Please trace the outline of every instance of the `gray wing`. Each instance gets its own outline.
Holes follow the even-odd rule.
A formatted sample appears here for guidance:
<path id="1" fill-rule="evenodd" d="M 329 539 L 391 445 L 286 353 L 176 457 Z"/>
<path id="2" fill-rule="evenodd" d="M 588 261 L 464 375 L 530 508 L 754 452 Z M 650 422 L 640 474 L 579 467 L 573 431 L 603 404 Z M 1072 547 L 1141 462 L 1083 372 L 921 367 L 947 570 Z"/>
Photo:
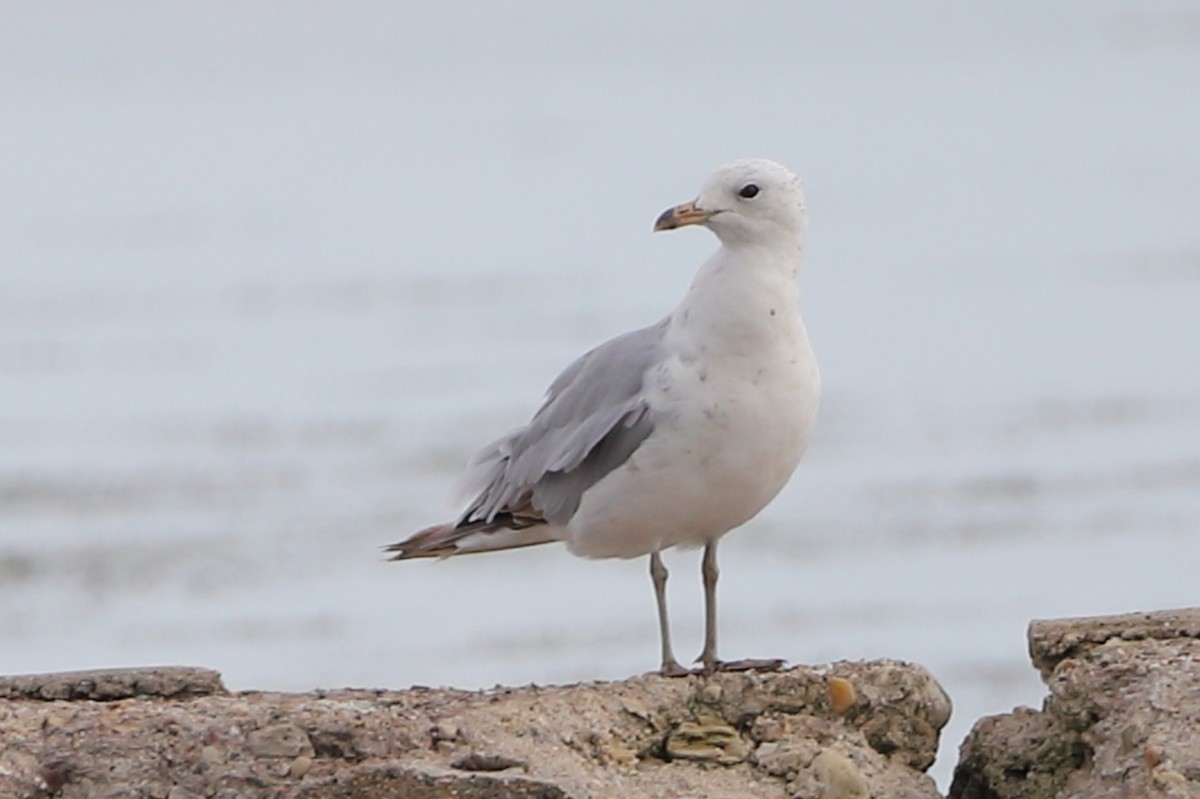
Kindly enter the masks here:
<path id="1" fill-rule="evenodd" d="M 655 428 L 643 391 L 647 372 L 661 358 L 665 322 L 626 333 L 596 347 L 571 364 L 550 386 L 545 401 L 530 423 L 486 447 L 473 459 L 462 487 L 474 498 L 457 525 L 491 521 L 501 514 L 544 520 L 564 525 L 577 509 L 583 493 L 616 467 L 625 462 Z"/>

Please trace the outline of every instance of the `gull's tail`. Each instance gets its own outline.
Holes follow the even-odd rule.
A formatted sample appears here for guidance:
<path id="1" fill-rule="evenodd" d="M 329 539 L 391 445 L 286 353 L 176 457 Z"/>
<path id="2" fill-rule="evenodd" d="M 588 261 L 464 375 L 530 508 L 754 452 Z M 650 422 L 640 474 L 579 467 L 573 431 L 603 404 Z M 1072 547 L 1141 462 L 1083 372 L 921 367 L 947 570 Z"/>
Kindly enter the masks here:
<path id="1" fill-rule="evenodd" d="M 504 513 L 489 522 L 480 521 L 435 525 L 419 531 L 403 541 L 384 547 L 384 552 L 393 554 L 390 560 L 400 560 L 429 557 L 441 558 L 462 554 L 493 551 L 531 546 L 552 542 L 559 539 L 553 535 L 554 528 L 542 521 L 530 524 L 530 520 Z"/>

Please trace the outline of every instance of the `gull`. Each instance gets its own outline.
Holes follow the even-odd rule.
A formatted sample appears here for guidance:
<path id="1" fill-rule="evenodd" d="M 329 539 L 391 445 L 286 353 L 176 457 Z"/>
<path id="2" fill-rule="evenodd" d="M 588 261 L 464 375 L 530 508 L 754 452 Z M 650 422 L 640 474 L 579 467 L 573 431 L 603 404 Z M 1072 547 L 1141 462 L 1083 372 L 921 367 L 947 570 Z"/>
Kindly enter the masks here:
<path id="1" fill-rule="evenodd" d="M 648 555 L 661 641 L 661 673 L 672 677 L 690 673 L 673 654 L 666 601 L 667 570 L 659 553 L 671 547 L 704 547 L 701 565 L 706 615 L 701 671 L 779 667 L 778 660 L 720 661 L 717 656 L 717 541 L 755 516 L 780 492 L 799 463 L 817 415 L 821 379 L 800 312 L 799 274 L 806 211 L 800 181 L 784 166 L 765 159 L 742 159 L 722 166 L 705 181 L 696 199 L 667 209 L 653 225 L 657 232 L 698 224 L 714 232 L 721 247 L 701 265 L 681 302 L 661 322 L 614 337 L 579 357 L 554 380 L 530 422 L 486 446 L 474 456 L 459 487 L 467 506 L 455 521 L 429 527 L 385 548 L 395 560 L 451 556 L 562 542 L 572 554 L 588 558 L 630 558 Z"/>

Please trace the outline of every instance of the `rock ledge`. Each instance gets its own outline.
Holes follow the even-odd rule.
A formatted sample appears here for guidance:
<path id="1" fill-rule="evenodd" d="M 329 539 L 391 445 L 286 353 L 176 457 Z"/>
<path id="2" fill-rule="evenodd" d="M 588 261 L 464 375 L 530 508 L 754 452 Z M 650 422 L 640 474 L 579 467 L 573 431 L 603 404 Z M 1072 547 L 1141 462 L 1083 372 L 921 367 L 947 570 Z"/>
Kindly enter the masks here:
<path id="1" fill-rule="evenodd" d="M 648 675 L 621 682 L 469 691 L 417 688 L 402 691 L 342 690 L 295 694 L 223 691 L 217 673 L 199 669 L 138 669 L 0 678 L 0 795 L 7 799 L 153 797 L 160 799 L 275 797 L 279 799 L 459 797 L 463 799 L 703 796 L 921 799 L 938 797 L 933 781 L 922 773 L 933 761 L 940 731 L 950 716 L 949 699 L 931 676 L 920 666 L 886 660 L 764 673 L 722 674 L 671 679 Z"/>
<path id="2" fill-rule="evenodd" d="M 1051 692 L 1040 711 L 1020 707 L 1012 713 L 980 719 L 964 741 L 949 796 L 955 799 L 1200 799 L 1200 608 L 1102 617 L 1032 622 L 1029 629 L 1030 655 Z"/>

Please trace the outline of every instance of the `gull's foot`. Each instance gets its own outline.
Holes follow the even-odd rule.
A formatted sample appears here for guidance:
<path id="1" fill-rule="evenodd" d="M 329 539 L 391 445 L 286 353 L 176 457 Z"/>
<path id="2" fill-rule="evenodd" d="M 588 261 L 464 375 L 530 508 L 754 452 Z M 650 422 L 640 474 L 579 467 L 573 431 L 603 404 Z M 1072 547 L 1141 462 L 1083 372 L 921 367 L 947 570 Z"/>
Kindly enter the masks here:
<path id="1" fill-rule="evenodd" d="M 710 663 L 704 663 L 701 668 L 702 673 L 760 671 L 772 672 L 781 670 L 785 664 L 785 659 L 762 659 L 751 658 L 732 661 L 714 661 Z"/>
<path id="2" fill-rule="evenodd" d="M 686 668 L 673 659 L 668 661 L 664 661 L 659 670 L 660 675 L 666 677 L 681 677 L 689 675 L 694 672 Z"/>
<path id="3" fill-rule="evenodd" d="M 781 670 L 785 664 L 786 660 L 775 658 L 768 659 L 754 658 L 748 658 L 735 661 L 720 662 L 716 663 L 716 670 L 732 672 L 753 671 L 765 671 L 772 672 Z"/>

